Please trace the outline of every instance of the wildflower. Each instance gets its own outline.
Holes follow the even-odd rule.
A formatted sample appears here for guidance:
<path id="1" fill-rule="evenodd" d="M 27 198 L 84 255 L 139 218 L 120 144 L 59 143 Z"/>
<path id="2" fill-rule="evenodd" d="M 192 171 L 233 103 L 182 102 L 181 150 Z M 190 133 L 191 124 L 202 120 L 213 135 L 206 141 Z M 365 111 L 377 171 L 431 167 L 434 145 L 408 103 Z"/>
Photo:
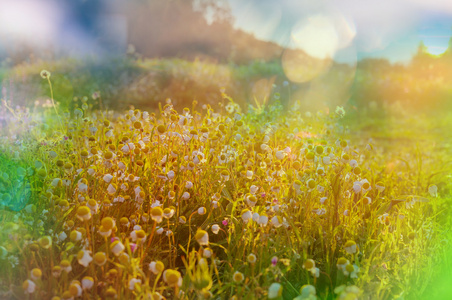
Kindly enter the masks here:
<path id="1" fill-rule="evenodd" d="M 344 257 L 342 257 L 338 259 L 337 263 L 337 267 L 338 269 L 343 271 L 343 272 L 347 271 L 345 269 L 348 264 L 349 264 L 349 260 L 348 260 Z"/>
<path id="2" fill-rule="evenodd" d="M 356 253 L 358 249 L 358 247 L 354 241 L 352 240 L 350 240 L 345 243 L 344 248 L 345 249 L 347 253 L 352 254 Z"/>
<path id="3" fill-rule="evenodd" d="M 272 283 L 269 288 L 268 293 L 268 299 L 274 299 L 278 298 L 282 296 L 282 291 L 283 289 L 281 284 L 277 283 Z"/>
<path id="4" fill-rule="evenodd" d="M 36 284 L 32 281 L 28 279 L 23 282 L 22 286 L 26 294 L 31 294 L 35 291 L 36 287 Z"/>
<path id="5" fill-rule="evenodd" d="M 436 185 L 430 185 L 428 188 L 428 190 L 429 194 L 433 197 L 437 197 L 437 193 L 438 189 Z"/>
<path id="6" fill-rule="evenodd" d="M 208 248 L 204 248 L 206 249 L 203 249 L 203 256 L 209 258 L 210 258 L 213 252 L 212 249 Z"/>
<path id="7" fill-rule="evenodd" d="M 259 217 L 258 224 L 261 226 L 266 226 L 268 222 L 268 216 L 264 215 L 260 215 Z"/>
<path id="8" fill-rule="evenodd" d="M 212 225 L 211 229 L 214 234 L 218 234 L 220 229 L 220 226 L 217 224 L 213 224 L 215 225 Z"/>
<path id="9" fill-rule="evenodd" d="M 82 238 L 82 233 L 80 231 L 74 230 L 72 232 L 71 230 L 70 237 L 71 241 L 76 242 L 81 240 Z"/>
<path id="10" fill-rule="evenodd" d="M 31 279 L 35 281 L 41 278 L 42 276 L 42 272 L 39 268 L 35 268 L 31 270 L 30 275 Z"/>
<path id="11" fill-rule="evenodd" d="M 171 287 L 181 286 L 182 284 L 182 278 L 180 272 L 170 269 L 168 269 L 164 271 L 163 276 L 163 280 Z"/>
<path id="12" fill-rule="evenodd" d="M 95 264 L 99 266 L 103 266 L 107 262 L 107 258 L 105 253 L 103 252 L 98 252 L 94 255 L 93 259 Z"/>
<path id="13" fill-rule="evenodd" d="M 193 183 L 190 181 L 186 181 L 185 186 L 185 188 L 189 189 L 193 188 Z"/>
<path id="14" fill-rule="evenodd" d="M 278 227 L 282 226 L 282 222 L 281 217 L 277 216 L 273 216 L 275 217 L 272 217 L 271 222 L 274 227 L 278 228 Z"/>
<path id="15" fill-rule="evenodd" d="M 94 259 L 90 256 L 90 251 L 84 250 L 80 250 L 77 255 L 77 257 L 79 264 L 83 265 L 84 267 L 88 267 L 89 263 Z"/>
<path id="16" fill-rule="evenodd" d="M 241 272 L 237 271 L 233 274 L 233 281 L 237 283 L 241 283 L 244 279 L 244 275 Z"/>
<path id="17" fill-rule="evenodd" d="M 163 212 L 162 208 L 157 206 L 158 207 L 153 207 L 151 210 L 151 217 L 154 221 L 158 223 L 162 222 L 163 218 Z"/>
<path id="18" fill-rule="evenodd" d="M 245 196 L 245 200 L 247 204 L 251 207 L 254 207 L 255 206 L 257 202 L 257 198 L 253 195 L 252 194 L 248 194 Z"/>
<path id="19" fill-rule="evenodd" d="M 113 178 L 114 177 L 110 174 L 105 174 L 107 175 L 104 175 L 103 179 L 106 183 L 110 183 Z"/>
<path id="20" fill-rule="evenodd" d="M 140 229 L 138 230 L 133 230 L 130 234 L 131 239 L 135 242 L 138 241 L 138 243 L 141 243 L 145 241 L 146 239 L 146 234 L 144 230 Z"/>
<path id="21" fill-rule="evenodd" d="M 260 215 L 256 212 L 252 214 L 252 219 L 253 221 L 258 222 L 260 217 Z"/>
<path id="22" fill-rule="evenodd" d="M 60 266 L 63 272 L 64 270 L 67 274 L 68 273 L 72 271 L 72 267 L 70 262 L 67 260 L 63 260 L 60 262 Z"/>
<path id="23" fill-rule="evenodd" d="M 361 183 L 358 181 L 356 182 L 354 182 L 353 187 L 354 192 L 356 193 L 360 193 L 362 189 Z"/>
<path id="24" fill-rule="evenodd" d="M 40 73 L 40 76 L 44 79 L 49 79 L 51 75 L 51 73 L 50 72 L 46 70 L 42 70 Z"/>
<path id="25" fill-rule="evenodd" d="M 271 262 L 272 266 L 276 266 L 276 265 L 278 261 L 278 257 L 274 256 L 273 256 L 271 260 Z"/>
<path id="26" fill-rule="evenodd" d="M 44 249 L 48 249 L 50 248 L 52 244 L 52 240 L 50 236 L 45 236 L 41 238 L 38 241 L 40 246 Z"/>
<path id="27" fill-rule="evenodd" d="M 197 211 L 199 215 L 203 215 L 207 212 L 206 211 L 205 207 L 200 207 Z"/>
<path id="28" fill-rule="evenodd" d="M 166 175 L 169 180 L 170 180 L 174 179 L 175 175 L 175 172 L 172 170 L 170 170 Z"/>
<path id="29" fill-rule="evenodd" d="M 327 199 L 327 197 L 323 197 L 320 199 L 320 203 L 323 204 L 324 204 Z"/>
<path id="30" fill-rule="evenodd" d="M 254 185 L 251 185 L 250 188 L 250 193 L 252 194 L 256 194 L 259 189 L 260 188 Z"/>
<path id="31" fill-rule="evenodd" d="M 87 221 L 91 219 L 91 210 L 86 206 L 82 206 L 78 207 L 76 215 L 78 219 L 79 219 L 82 221 Z"/>
<path id="32" fill-rule="evenodd" d="M 371 204 L 372 201 L 370 197 L 364 197 L 363 202 L 366 206 L 367 205 Z"/>
<path id="33" fill-rule="evenodd" d="M 303 285 L 300 289 L 300 294 L 302 294 L 294 299 L 294 300 L 309 299 L 317 299 L 316 296 L 316 290 L 314 286 L 310 285 Z"/>
<path id="34" fill-rule="evenodd" d="M 190 197 L 190 193 L 186 192 L 184 192 L 182 196 L 183 201 L 184 200 L 188 200 Z"/>
<path id="35" fill-rule="evenodd" d="M 379 192 L 383 192 L 385 188 L 385 187 L 382 182 L 377 182 L 375 185 L 375 186 Z"/>
<path id="36" fill-rule="evenodd" d="M 84 276 L 81 282 L 82 286 L 83 289 L 87 290 L 92 288 L 94 284 L 94 280 L 93 278 L 89 276 L 85 276 L 85 278 Z"/>
<path id="37" fill-rule="evenodd" d="M 366 179 L 364 179 L 360 181 L 361 187 L 364 192 L 366 192 L 370 190 L 371 190 L 371 186 L 368 180 Z"/>
<path id="38" fill-rule="evenodd" d="M 195 238 L 200 245 L 203 246 L 208 246 L 209 242 L 209 237 L 207 232 L 201 229 L 198 229 L 196 234 L 195 237 Z"/>
<path id="39" fill-rule="evenodd" d="M 163 217 L 167 219 L 169 219 L 174 215 L 175 211 L 172 207 L 168 208 L 165 208 L 163 211 Z"/>
<path id="40" fill-rule="evenodd" d="M 247 261 L 252 264 L 256 263 L 257 259 L 255 254 L 252 253 L 247 256 Z"/>
<path id="41" fill-rule="evenodd" d="M 55 278 L 59 277 L 62 271 L 62 270 L 61 266 L 57 266 L 59 265 L 55 266 L 52 269 L 52 276 L 57 277 Z"/>
<path id="42" fill-rule="evenodd" d="M 115 221 L 110 217 L 104 217 L 101 222 L 102 226 L 107 230 L 109 230 L 113 229 L 116 225 Z"/>
<path id="43" fill-rule="evenodd" d="M 280 160 L 284 159 L 284 157 L 288 154 L 285 151 L 281 150 L 280 150 L 276 152 L 275 155 L 278 160 Z"/>
<path id="44" fill-rule="evenodd" d="M 316 270 L 314 269 L 316 269 L 315 265 L 315 261 L 311 259 L 307 259 L 303 264 L 303 268 L 312 273 L 315 274 Z"/>
<path id="45" fill-rule="evenodd" d="M 184 224 L 186 223 L 186 217 L 184 216 L 180 216 L 179 219 L 179 223 Z"/>
<path id="46" fill-rule="evenodd" d="M 222 221 L 222 224 L 225 226 L 229 225 L 228 224 L 228 220 L 226 219 Z M 243 217 L 242 216 L 242 218 L 243 218 Z"/>
<path id="47" fill-rule="evenodd" d="M 113 183 L 112 183 L 108 185 L 107 190 L 108 194 L 110 195 L 114 195 L 116 193 L 117 189 L 117 185 Z"/>
<path id="48" fill-rule="evenodd" d="M 119 241 L 115 241 L 110 245 L 110 249 L 115 256 L 119 256 L 125 249 L 125 246 Z"/>
<path id="49" fill-rule="evenodd" d="M 225 181 L 229 181 L 229 172 L 226 170 L 222 170 L 220 174 L 224 182 Z"/>
<path id="50" fill-rule="evenodd" d="M 75 297 L 80 297 L 82 295 L 82 291 L 83 291 L 81 287 L 79 282 L 74 280 L 75 281 L 72 281 L 69 287 L 69 291 L 72 296 Z"/>
<path id="51" fill-rule="evenodd" d="M 152 261 L 149 265 L 149 270 L 156 275 L 157 275 L 163 272 L 164 270 L 164 264 L 160 261 Z"/>
<path id="52" fill-rule="evenodd" d="M 378 217 L 378 219 L 381 224 L 386 224 L 384 223 L 389 222 L 389 215 L 388 213 L 384 213 L 384 214 Z"/>
<path id="53" fill-rule="evenodd" d="M 140 286 L 142 281 L 141 280 L 141 279 L 132 278 L 129 282 L 129 290 L 135 290 L 136 285 Z"/>

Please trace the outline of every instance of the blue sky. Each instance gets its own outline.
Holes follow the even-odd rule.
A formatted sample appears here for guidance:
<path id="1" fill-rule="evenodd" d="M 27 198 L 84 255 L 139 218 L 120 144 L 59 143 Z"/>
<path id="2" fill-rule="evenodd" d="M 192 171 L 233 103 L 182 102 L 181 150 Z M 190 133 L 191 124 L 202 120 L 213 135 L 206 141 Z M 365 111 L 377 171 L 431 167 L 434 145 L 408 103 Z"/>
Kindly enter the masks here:
<path id="1" fill-rule="evenodd" d="M 236 27 L 255 34 L 258 38 L 274 41 L 284 46 L 306 49 L 314 54 L 318 53 L 321 57 L 332 56 L 339 61 L 352 63 L 359 59 L 367 57 L 386 57 L 392 62 L 408 62 L 417 49 L 421 39 L 431 53 L 436 55 L 446 51 L 452 31 L 452 0 L 382 0 L 378 1 L 360 0 L 337 0 L 333 1 L 321 0 L 312 1 L 300 0 L 228 0 L 234 17 Z"/>

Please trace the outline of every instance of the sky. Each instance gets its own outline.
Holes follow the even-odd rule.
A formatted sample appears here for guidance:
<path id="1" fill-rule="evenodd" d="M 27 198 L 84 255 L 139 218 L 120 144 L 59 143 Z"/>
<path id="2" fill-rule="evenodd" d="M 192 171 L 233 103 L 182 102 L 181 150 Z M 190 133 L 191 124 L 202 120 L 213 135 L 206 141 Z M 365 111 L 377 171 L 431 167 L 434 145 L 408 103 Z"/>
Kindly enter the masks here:
<path id="1" fill-rule="evenodd" d="M 427 47 L 429 52 L 436 55 L 440 54 L 446 50 L 452 33 L 452 0 L 265 0 L 222 0 L 228 3 L 235 21 L 235 27 L 254 34 L 257 38 L 276 42 L 285 47 L 304 49 L 310 55 L 321 58 L 331 57 L 340 62 L 355 63 L 360 59 L 368 57 L 384 57 L 395 63 L 408 63 L 422 40 Z M 114 5 L 121 5 L 122 9 L 127 2 L 120 0 L 76 0 L 70 1 L 48 0 L 0 0 L 0 56 L 5 49 L 14 47 L 17 42 L 24 41 L 29 42 L 33 46 L 50 45 L 70 54 L 82 54 L 94 51 L 102 51 L 107 44 L 127 46 L 127 21 L 117 8 L 113 14 L 107 10 Z M 95 30 L 102 35 L 101 43 L 93 34 Z"/>
<path id="2" fill-rule="evenodd" d="M 447 48 L 452 32 L 452 0 L 381 0 L 377 1 L 363 0 L 317 0 L 313 1 L 305 0 L 228 0 L 233 15 L 235 19 L 235 26 L 253 34 L 257 37 L 266 40 L 274 41 L 284 46 L 303 49 L 310 54 L 321 58 L 328 57 L 334 57 L 338 61 L 352 63 L 362 58 L 369 57 L 384 57 L 391 61 L 405 63 L 415 54 L 421 40 L 427 46 L 430 53 L 437 55 L 443 53 Z"/>

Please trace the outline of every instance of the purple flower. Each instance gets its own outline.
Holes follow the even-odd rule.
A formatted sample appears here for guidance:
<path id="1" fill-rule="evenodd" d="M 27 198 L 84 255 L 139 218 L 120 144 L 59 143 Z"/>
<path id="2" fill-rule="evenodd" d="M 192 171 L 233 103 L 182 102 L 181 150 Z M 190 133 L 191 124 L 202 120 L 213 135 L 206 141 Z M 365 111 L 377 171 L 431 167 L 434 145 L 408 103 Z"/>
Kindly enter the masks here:
<path id="1" fill-rule="evenodd" d="M 272 266 L 276 266 L 276 265 L 278 261 L 278 259 L 276 256 L 272 257 L 271 261 L 272 265 Z"/>
<path id="2" fill-rule="evenodd" d="M 264 193 L 262 193 L 261 196 L 263 198 L 267 195 Z"/>
<path id="3" fill-rule="evenodd" d="M 225 227 L 226 226 L 228 225 L 228 221 L 227 220 L 223 220 L 222 223 Z"/>
<path id="4" fill-rule="evenodd" d="M 119 238 L 117 237 L 112 237 L 111 239 L 111 243 L 112 243 L 117 240 L 119 240 Z"/>
<path id="5" fill-rule="evenodd" d="M 135 243 L 130 243 L 129 246 L 130 244 L 130 248 L 132 253 L 135 252 L 135 251 L 137 247 Z"/>

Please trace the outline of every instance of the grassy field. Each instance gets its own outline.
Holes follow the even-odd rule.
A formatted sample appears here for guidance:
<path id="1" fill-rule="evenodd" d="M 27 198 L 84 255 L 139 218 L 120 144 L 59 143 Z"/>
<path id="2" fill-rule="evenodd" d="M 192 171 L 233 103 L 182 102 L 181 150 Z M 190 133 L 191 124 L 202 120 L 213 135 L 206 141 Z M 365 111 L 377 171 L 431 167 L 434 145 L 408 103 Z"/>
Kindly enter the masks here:
<path id="1" fill-rule="evenodd" d="M 412 113 L 394 106 L 383 114 L 372 114 L 350 105 L 309 112 L 286 91 L 283 81 L 266 79 L 275 89 L 255 101 L 237 100 L 224 92 L 238 87 L 259 74 L 272 75 L 277 66 L 256 64 L 255 76 L 252 68 L 236 68 L 236 80 L 224 85 L 231 69 L 201 62 L 161 61 L 140 62 L 140 67 L 156 71 L 133 82 L 119 74 L 136 70 L 125 63 L 114 65 L 120 73 L 109 73 L 113 90 L 121 79 L 132 86 L 124 96 L 134 108 L 109 110 L 109 94 L 96 92 L 105 85 L 93 81 L 75 61 L 20 66 L 11 71 L 14 88 L 3 93 L 0 154 L 0 242 L 0 297 L 8 299 L 366 299 L 444 299 L 451 295 L 447 280 L 451 275 L 451 135 L 452 117 L 446 113 L 430 114 Z M 12 106 L 11 90 L 20 92 L 19 75 L 29 89 L 24 91 L 23 104 L 41 92 L 43 103 L 21 107 Z M 160 106 L 146 104 L 145 99 L 129 92 L 148 93 L 151 82 L 155 82 L 155 98 L 162 101 Z M 210 100 L 190 101 L 198 95 L 189 93 L 196 89 L 213 94 Z M 41 69 L 59 70 L 55 76 L 49 72 L 39 73 Z M 162 83 L 169 72 L 173 75 L 170 83 Z M 192 86 L 185 93 L 181 86 Z M 166 99 L 165 90 L 174 100 Z"/>

